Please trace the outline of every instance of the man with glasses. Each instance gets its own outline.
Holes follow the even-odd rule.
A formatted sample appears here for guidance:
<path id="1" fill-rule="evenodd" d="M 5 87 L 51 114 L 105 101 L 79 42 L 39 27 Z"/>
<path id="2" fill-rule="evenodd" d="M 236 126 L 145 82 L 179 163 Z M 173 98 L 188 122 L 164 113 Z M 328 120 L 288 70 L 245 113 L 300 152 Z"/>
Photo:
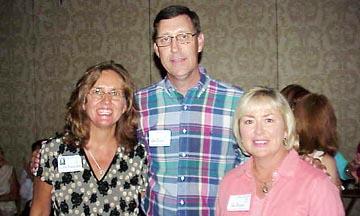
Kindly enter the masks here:
<path id="1" fill-rule="evenodd" d="M 145 144 L 149 154 L 149 186 L 146 192 L 143 204 L 143 208 L 146 215 L 214 215 L 218 184 L 225 173 L 239 163 L 244 161 L 244 157 L 239 150 L 232 131 L 232 122 L 234 111 L 239 99 L 243 93 L 242 90 L 211 78 L 203 67 L 199 66 L 199 54 L 204 48 L 204 36 L 201 31 L 199 18 L 196 13 L 185 6 L 168 6 L 158 13 L 153 23 L 154 31 L 153 38 L 155 51 L 167 73 L 166 77 L 159 82 L 146 88 L 139 90 L 136 94 L 140 112 L 140 120 L 138 132 L 139 141 Z"/>
<path id="2" fill-rule="evenodd" d="M 168 216 L 177 215 L 215 215 L 215 204 L 219 182 L 226 172 L 241 162 L 244 162 L 244 157 L 240 151 L 233 135 L 232 122 L 234 111 L 243 91 L 228 84 L 212 79 L 204 68 L 199 65 L 199 54 L 204 48 L 204 36 L 201 31 L 199 18 L 197 14 L 185 6 L 169 6 L 160 11 L 155 18 L 153 39 L 155 52 L 167 72 L 167 76 L 159 82 L 137 92 L 136 97 L 140 112 L 140 119 L 138 133 L 139 142 L 145 144 L 149 157 L 149 184 L 143 202 L 143 207 L 145 215 L 164 215 Z M 116 97 L 116 92 L 108 92 L 96 91 L 92 93 L 100 98 L 107 94 Z"/>

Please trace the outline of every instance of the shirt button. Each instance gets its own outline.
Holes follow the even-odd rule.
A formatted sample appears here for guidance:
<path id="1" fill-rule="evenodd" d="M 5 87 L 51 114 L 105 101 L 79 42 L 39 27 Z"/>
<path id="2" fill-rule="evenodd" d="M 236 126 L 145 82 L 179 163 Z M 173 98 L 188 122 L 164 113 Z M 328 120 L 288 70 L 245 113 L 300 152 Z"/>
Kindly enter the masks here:
<path id="1" fill-rule="evenodd" d="M 272 173 L 272 177 L 275 178 L 279 175 L 277 171 L 276 171 Z"/>
<path id="2" fill-rule="evenodd" d="M 184 181 L 186 179 L 184 178 L 186 177 L 182 176 L 180 177 L 181 181 Z"/>
<path id="3" fill-rule="evenodd" d="M 183 205 L 185 204 L 184 200 L 180 200 L 180 204 Z"/>
<path id="4" fill-rule="evenodd" d="M 182 133 L 183 132 L 184 135 L 187 131 L 186 129 L 183 129 Z"/>

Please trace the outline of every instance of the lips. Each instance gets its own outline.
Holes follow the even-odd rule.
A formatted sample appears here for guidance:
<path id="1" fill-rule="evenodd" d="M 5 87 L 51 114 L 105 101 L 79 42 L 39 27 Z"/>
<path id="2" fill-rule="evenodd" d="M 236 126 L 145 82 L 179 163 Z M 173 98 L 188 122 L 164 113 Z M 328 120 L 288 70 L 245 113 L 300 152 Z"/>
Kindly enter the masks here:
<path id="1" fill-rule="evenodd" d="M 178 57 L 170 59 L 171 62 L 174 63 L 180 63 L 186 60 L 184 59 L 186 58 L 181 57 Z"/>

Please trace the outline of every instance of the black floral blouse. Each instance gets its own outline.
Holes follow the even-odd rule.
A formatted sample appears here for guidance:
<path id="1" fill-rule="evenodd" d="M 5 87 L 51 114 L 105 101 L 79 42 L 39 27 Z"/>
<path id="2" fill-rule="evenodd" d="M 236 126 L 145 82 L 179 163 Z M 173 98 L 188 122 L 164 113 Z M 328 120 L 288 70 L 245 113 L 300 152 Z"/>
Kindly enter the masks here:
<path id="1" fill-rule="evenodd" d="M 146 190 L 147 182 L 147 169 L 146 152 L 143 145 L 137 145 L 134 152 L 126 155 L 123 148 L 118 147 L 117 151 L 109 168 L 101 179 L 97 180 L 90 166 L 83 149 L 63 144 L 62 138 L 55 138 L 42 146 L 40 165 L 36 175 L 40 177 L 42 181 L 46 182 L 52 186 L 52 200 L 55 215 L 115 215 L 139 215 L 139 193 Z M 63 156 L 80 155 L 83 167 L 82 171 L 68 172 L 59 172 L 58 167 L 58 156 Z"/>

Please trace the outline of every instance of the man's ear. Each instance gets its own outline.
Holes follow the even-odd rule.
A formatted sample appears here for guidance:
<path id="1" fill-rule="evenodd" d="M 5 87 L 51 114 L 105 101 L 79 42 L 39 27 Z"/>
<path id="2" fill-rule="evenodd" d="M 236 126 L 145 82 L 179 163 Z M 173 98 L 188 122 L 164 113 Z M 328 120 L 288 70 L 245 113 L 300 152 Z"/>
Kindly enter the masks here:
<path id="1" fill-rule="evenodd" d="M 202 52 L 202 51 L 204 47 L 204 35 L 201 31 L 197 37 L 198 43 L 198 51 L 199 53 Z"/>
<path id="2" fill-rule="evenodd" d="M 156 44 L 156 43 L 153 44 L 155 54 L 156 54 L 158 58 L 159 56 L 159 49 L 157 45 Z"/>

